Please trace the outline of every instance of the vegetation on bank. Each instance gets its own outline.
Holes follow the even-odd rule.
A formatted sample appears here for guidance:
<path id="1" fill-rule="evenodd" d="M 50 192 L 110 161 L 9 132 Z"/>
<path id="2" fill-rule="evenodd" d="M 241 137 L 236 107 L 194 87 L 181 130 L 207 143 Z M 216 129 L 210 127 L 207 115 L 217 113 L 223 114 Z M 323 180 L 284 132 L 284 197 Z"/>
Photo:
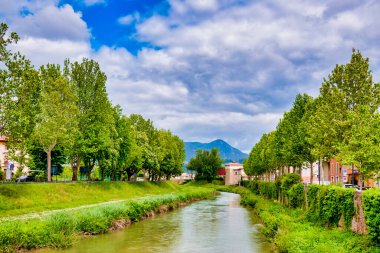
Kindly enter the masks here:
<path id="1" fill-rule="evenodd" d="M 335 226 L 329 227 L 324 226 L 311 220 L 308 212 L 298 208 L 294 209 L 283 205 L 279 202 L 275 200 L 271 200 L 256 194 L 247 188 L 234 186 L 214 186 L 208 185 L 218 190 L 237 193 L 241 195 L 241 204 L 251 208 L 261 219 L 263 226 L 260 231 L 273 245 L 272 251 L 288 253 L 297 252 L 335 252 L 339 253 L 346 252 L 380 252 L 380 249 L 372 242 L 370 237 L 365 235 L 359 235 L 350 231 L 343 230 Z"/>
<path id="2" fill-rule="evenodd" d="M 168 182 L 137 182 L 133 183 L 119 182 L 97 182 L 91 183 L 79 182 L 77 183 L 34 184 L 0 185 L 0 217 L 52 210 L 75 207 L 83 205 L 99 203 L 114 200 L 123 200 L 150 195 L 154 195 L 174 193 L 180 193 L 186 190 L 186 188 L 174 183 Z"/>
<path id="3" fill-rule="evenodd" d="M 71 245 L 83 235 L 93 235 L 105 233 L 110 230 L 122 228 L 129 224 L 158 213 L 167 211 L 177 207 L 182 204 L 188 202 L 212 197 L 215 193 L 214 189 L 187 187 L 183 187 L 183 189 L 175 193 L 130 200 L 126 202 L 114 203 L 102 206 L 79 210 L 67 211 L 58 212 L 43 218 L 38 219 L 6 221 L 0 223 L 0 252 L 13 252 L 22 249 L 31 249 L 44 247 L 65 248 Z"/>

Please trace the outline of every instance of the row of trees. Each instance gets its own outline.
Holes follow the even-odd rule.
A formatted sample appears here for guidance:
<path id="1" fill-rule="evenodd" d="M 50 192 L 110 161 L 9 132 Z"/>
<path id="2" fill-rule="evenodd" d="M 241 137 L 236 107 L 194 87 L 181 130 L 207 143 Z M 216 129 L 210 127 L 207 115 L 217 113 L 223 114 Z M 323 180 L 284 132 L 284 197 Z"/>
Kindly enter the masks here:
<path id="1" fill-rule="evenodd" d="M 298 94 L 295 99 L 291 110 L 285 113 L 274 131 L 263 135 L 259 142 L 254 146 L 245 162 L 245 172 L 250 175 L 264 175 L 278 172 L 283 173 L 286 168 L 292 167 L 301 171 L 303 166 L 310 165 L 314 162 L 336 158 L 344 165 L 354 165 L 360 169 L 362 176 L 377 173 L 380 167 L 380 116 L 379 112 L 380 100 L 380 84 L 373 82 L 368 59 L 363 57 L 360 51 L 353 50 L 350 62 L 344 65 L 337 65 L 329 76 L 323 80 L 319 96 L 313 98 L 306 94 Z M 311 169 L 310 181 L 313 181 L 313 174 Z"/>
<path id="2" fill-rule="evenodd" d="M 78 170 L 81 165 L 85 167 L 89 178 L 95 165 L 98 165 L 102 172 L 102 179 L 107 174 L 114 176 L 119 173 L 129 178 L 143 169 L 149 176 L 150 180 L 158 180 L 164 177 L 168 178 L 181 172 L 185 154 L 183 141 L 169 131 L 156 129 L 151 121 L 144 118 L 140 115 L 133 114 L 128 117 L 122 113 L 120 106 L 111 104 L 106 91 L 106 76 L 96 61 L 85 59 L 81 62 L 71 62 L 67 59 L 62 66 L 55 64 L 47 64 L 36 70 L 28 59 L 18 52 L 14 53 L 7 49 L 11 43 L 16 43 L 19 38 L 14 32 L 7 36 L 7 25 L 3 23 L 0 26 L 0 61 L 2 66 L 0 70 L 0 134 L 6 136 L 9 152 L 8 156 L 22 165 L 27 165 L 32 168 L 37 165 L 36 161 L 42 153 L 37 150 L 43 149 L 47 156 L 47 180 L 51 181 L 51 168 L 52 152 L 56 150 L 63 154 L 71 164 L 73 171 L 72 180 L 77 181 Z M 33 157 L 27 159 L 28 155 Z"/>

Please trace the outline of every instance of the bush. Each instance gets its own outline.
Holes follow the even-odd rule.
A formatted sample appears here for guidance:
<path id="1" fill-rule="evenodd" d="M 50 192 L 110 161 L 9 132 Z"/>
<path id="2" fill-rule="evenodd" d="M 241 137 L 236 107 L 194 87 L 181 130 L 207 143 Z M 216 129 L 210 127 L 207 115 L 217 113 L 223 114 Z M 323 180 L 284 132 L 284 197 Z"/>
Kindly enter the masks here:
<path id="1" fill-rule="evenodd" d="M 246 206 L 251 208 L 255 208 L 258 201 L 256 197 L 255 199 L 255 196 L 251 194 L 247 195 L 242 196 L 240 203 L 242 206 Z"/>
<path id="2" fill-rule="evenodd" d="M 294 185 L 288 190 L 289 202 L 289 206 L 293 208 L 300 208 L 304 206 L 305 196 L 304 185 L 299 183 Z"/>
<path id="3" fill-rule="evenodd" d="M 321 212 L 320 214 L 323 222 L 329 226 L 337 226 L 339 221 L 342 214 L 342 205 L 343 199 L 342 197 L 344 189 L 335 187 L 328 187 L 327 192 L 322 201 L 322 205 Z"/>
<path id="4" fill-rule="evenodd" d="M 300 175 L 295 173 L 290 173 L 283 175 L 281 181 L 281 190 L 285 191 L 283 192 L 286 193 L 294 185 L 302 182 L 302 179 Z"/>
<path id="5" fill-rule="evenodd" d="M 269 199 L 276 199 L 278 198 L 278 194 L 277 189 L 275 183 L 271 182 L 260 181 L 259 183 L 260 193 L 262 195 Z"/>
<path id="6" fill-rule="evenodd" d="M 368 227 L 369 235 L 373 241 L 379 244 L 380 242 L 380 191 L 376 189 L 373 189 L 363 192 L 363 205 L 366 222 L 366 223 Z"/>
<path id="7" fill-rule="evenodd" d="M 264 226 L 261 230 L 261 231 L 265 236 L 270 238 L 274 238 L 277 233 L 279 226 L 279 222 L 278 218 L 271 213 L 267 211 L 261 211 L 259 215 L 264 225 Z"/>

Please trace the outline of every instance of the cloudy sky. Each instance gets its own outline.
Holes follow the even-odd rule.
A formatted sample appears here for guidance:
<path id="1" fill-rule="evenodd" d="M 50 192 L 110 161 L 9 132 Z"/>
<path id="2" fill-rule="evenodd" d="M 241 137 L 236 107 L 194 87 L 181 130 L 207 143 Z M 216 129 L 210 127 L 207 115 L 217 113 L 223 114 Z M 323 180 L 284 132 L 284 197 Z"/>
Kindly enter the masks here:
<path id="1" fill-rule="evenodd" d="M 369 58 L 375 81 L 380 81 L 380 1 L 348 0 L 197 0 L 0 0 L 0 21 L 5 21 L 12 31 L 18 32 L 22 39 L 15 48 L 29 57 L 36 66 L 47 63 L 62 63 L 65 58 L 77 60 L 87 57 L 97 60 L 108 76 L 107 85 L 109 95 L 114 104 L 121 104 L 126 114 L 139 113 L 152 119 L 157 127 L 169 129 L 186 141 L 199 141 L 206 142 L 220 137 L 247 153 L 263 133 L 273 130 L 284 111 L 289 110 L 297 93 L 307 93 L 313 96 L 317 95 L 323 78 L 329 74 L 336 64 L 346 63 L 349 59 L 353 48 L 361 50 L 364 55 Z"/>

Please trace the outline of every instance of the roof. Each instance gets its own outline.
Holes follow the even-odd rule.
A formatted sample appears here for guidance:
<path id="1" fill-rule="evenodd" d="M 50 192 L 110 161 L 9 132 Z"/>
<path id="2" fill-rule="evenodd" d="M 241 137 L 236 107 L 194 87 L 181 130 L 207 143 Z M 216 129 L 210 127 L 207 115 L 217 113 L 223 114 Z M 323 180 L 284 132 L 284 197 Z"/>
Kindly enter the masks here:
<path id="1" fill-rule="evenodd" d="M 6 141 L 6 136 L 0 136 L 0 141 Z"/>
<path id="2" fill-rule="evenodd" d="M 233 162 L 225 164 L 225 166 L 242 166 L 244 165 L 236 162 Z"/>

